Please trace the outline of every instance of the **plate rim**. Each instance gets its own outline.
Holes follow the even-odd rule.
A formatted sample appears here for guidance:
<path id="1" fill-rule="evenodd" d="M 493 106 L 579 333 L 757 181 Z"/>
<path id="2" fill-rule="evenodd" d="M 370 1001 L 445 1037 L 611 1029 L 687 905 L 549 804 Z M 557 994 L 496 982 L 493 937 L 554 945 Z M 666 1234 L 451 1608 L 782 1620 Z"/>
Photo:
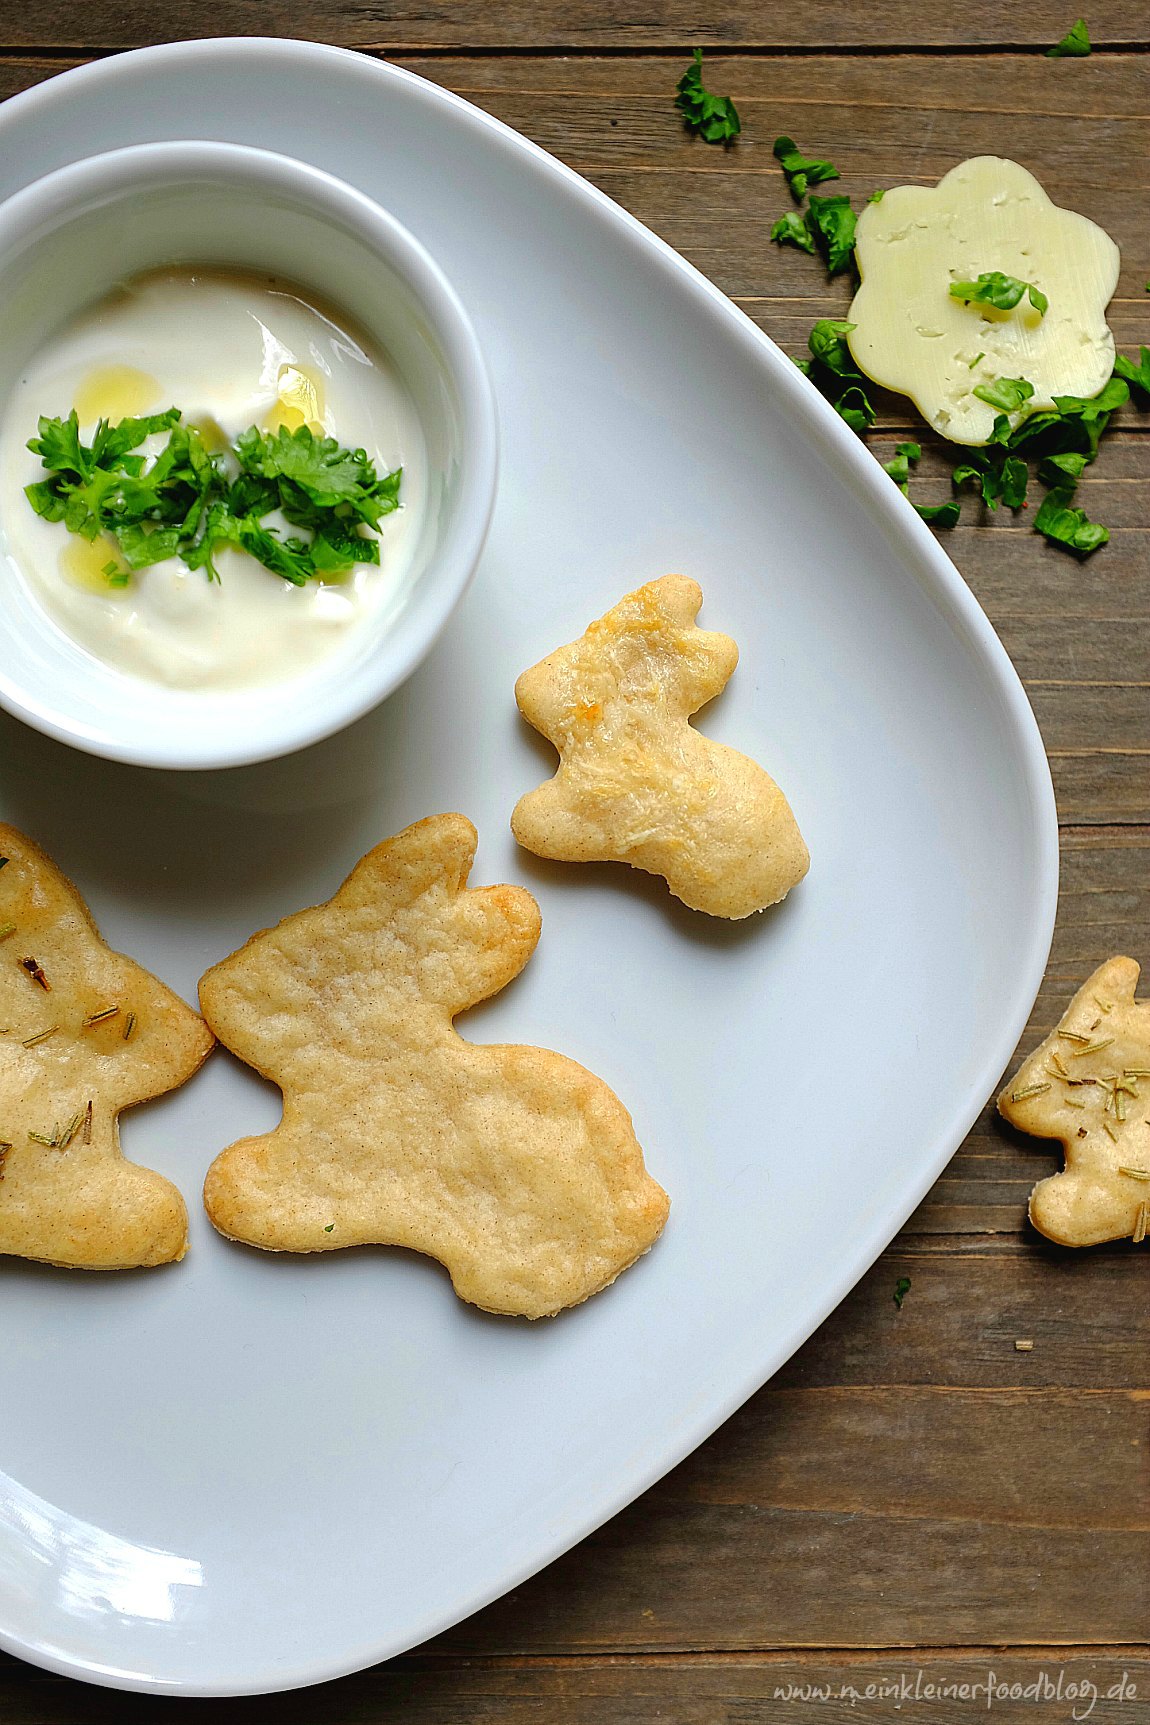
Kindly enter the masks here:
<path id="1" fill-rule="evenodd" d="M 871 509 L 908 544 L 1000 697 L 1021 776 L 1035 861 L 1034 913 L 1015 967 L 1018 983 L 985 1058 L 958 1090 L 945 1124 L 921 1150 L 919 1177 L 906 1183 L 897 1206 L 885 1208 L 854 1238 L 823 1298 L 785 1328 L 767 1355 L 721 1392 L 702 1397 L 654 1461 L 637 1459 L 618 1473 L 588 1511 L 539 1541 L 532 1554 L 420 1626 L 417 1635 L 381 1636 L 369 1645 L 228 1682 L 194 1682 L 105 1667 L 0 1628 L 0 1648 L 48 1671 L 103 1687 L 149 1694 L 215 1698 L 282 1692 L 338 1679 L 395 1656 L 449 1629 L 536 1574 L 625 1508 L 695 1450 L 782 1366 L 841 1303 L 884 1251 L 961 1145 L 1014 1054 L 1044 977 L 1054 930 L 1059 880 L 1059 830 L 1053 786 L 1042 734 L 1016 668 L 977 599 L 951 560 L 867 448 L 775 343 L 721 290 L 661 238 L 580 174 L 494 116 L 430 79 L 364 51 L 296 38 L 258 35 L 194 38 L 128 50 L 63 70 L 0 103 L 0 138 L 7 138 L 29 112 L 65 100 L 75 81 L 109 87 L 143 63 L 160 74 L 186 59 L 325 62 L 339 73 L 413 86 L 432 110 L 441 105 L 506 152 L 525 157 L 563 194 L 592 207 L 606 226 L 662 265 L 769 377 L 773 388 Z"/>

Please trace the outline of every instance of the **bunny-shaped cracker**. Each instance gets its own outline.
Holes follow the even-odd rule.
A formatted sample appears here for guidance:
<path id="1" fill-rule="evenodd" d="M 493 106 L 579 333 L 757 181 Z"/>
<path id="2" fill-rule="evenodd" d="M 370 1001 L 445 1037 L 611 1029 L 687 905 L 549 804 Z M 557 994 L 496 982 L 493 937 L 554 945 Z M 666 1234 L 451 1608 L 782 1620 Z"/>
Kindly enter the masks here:
<path id="1" fill-rule="evenodd" d="M 665 878 L 673 894 L 694 910 L 738 920 L 781 900 L 808 870 L 809 855 L 784 795 L 767 773 L 750 758 L 695 731 L 688 717 L 724 689 L 739 655 L 732 638 L 694 626 L 703 598 L 697 582 L 670 574 L 627 595 L 577 641 L 557 650 L 518 678 L 514 694 L 525 718 L 555 745 L 562 759 L 554 777 L 521 798 L 512 814 L 512 829 L 520 845 L 541 856 L 573 862 L 617 860 Z"/>
<path id="2" fill-rule="evenodd" d="M 148 972 L 104 944 L 79 893 L 36 845 L 10 826 L 0 825 L 0 1253 L 92 1270 L 153 1266 L 182 1258 L 187 1244 L 187 1213 L 179 1192 L 160 1174 L 128 1162 L 119 1151 L 118 1112 L 179 1086 L 197 1070 L 214 1043 L 200 1017 Z"/>
<path id="3" fill-rule="evenodd" d="M 1062 1245 L 1083 1246 L 1131 1236 L 1140 1243 L 1150 1230 L 1150 1060 L 1150 1003 L 1134 1000 L 1140 967 L 1133 959 L 1117 956 L 1104 963 L 1075 995 L 1056 1030 L 1030 1055 L 998 1099 L 999 1112 L 1016 1127 L 1035 1136 L 1060 1139 L 1065 1149 L 1066 1169 L 1039 1182 L 1030 1196 L 1030 1216 L 1037 1230 Z"/>
<path id="4" fill-rule="evenodd" d="M 284 1121 L 267 1136 L 242 1140 L 218 1155 L 205 1180 L 205 1204 L 215 1227 L 228 1236 L 272 1251 L 314 1252 L 367 1243 L 398 1244 L 444 1262 L 460 1297 L 493 1312 L 541 1317 L 578 1303 L 610 1283 L 655 1242 L 667 1215 L 668 1197 L 646 1172 L 628 1113 L 604 1082 L 562 1055 L 528 1047 L 475 1045 L 456 1035 L 452 1017 L 507 985 L 527 963 L 540 934 L 539 908 L 519 886 L 465 887 L 478 840 L 463 815 L 446 814 L 417 823 L 369 852 L 329 903 L 290 916 L 208 971 L 200 984 L 204 1014 L 224 1044 L 284 1090 Z"/>

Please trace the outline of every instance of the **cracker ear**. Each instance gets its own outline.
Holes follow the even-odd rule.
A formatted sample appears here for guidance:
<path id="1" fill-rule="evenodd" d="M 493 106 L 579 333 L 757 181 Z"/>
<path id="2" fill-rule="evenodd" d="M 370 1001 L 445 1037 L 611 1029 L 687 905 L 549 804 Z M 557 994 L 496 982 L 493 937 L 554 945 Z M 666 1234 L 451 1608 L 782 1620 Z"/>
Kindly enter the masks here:
<path id="1" fill-rule="evenodd" d="M 1101 994 L 1104 998 L 1113 997 L 1115 1001 L 1127 1005 L 1133 1005 L 1140 972 L 1140 965 L 1130 957 L 1116 956 L 1102 964 L 1089 980 L 1083 992 L 1093 995 Z"/>
<path id="2" fill-rule="evenodd" d="M 524 968 L 537 944 L 541 929 L 541 916 L 537 902 L 527 889 L 507 884 L 465 891 L 451 904 L 439 925 L 445 937 L 454 943 L 451 977 L 442 990 L 435 989 L 454 1015 L 502 990 Z M 425 991 L 431 982 L 432 971 L 425 965 L 422 972 Z"/>
<path id="3" fill-rule="evenodd" d="M 697 581 L 679 574 L 669 574 L 647 584 L 639 593 L 650 598 L 658 612 L 682 632 L 682 658 L 678 673 L 678 686 L 689 713 L 695 711 L 722 691 L 737 666 L 739 656 L 737 643 L 727 634 L 698 628 L 696 620 L 703 603 L 702 591 Z"/>
<path id="4" fill-rule="evenodd" d="M 655 579 L 638 592 L 649 594 L 656 602 L 658 607 L 671 621 L 684 628 L 693 626 L 703 603 L 702 589 L 696 581 L 682 574 L 672 573 Z"/>
<path id="5" fill-rule="evenodd" d="M 336 896 L 345 905 L 378 904 L 382 898 L 398 907 L 410 905 L 435 886 L 445 886 L 451 894 L 464 889 L 477 849 L 478 835 L 472 823 L 460 813 L 447 813 L 420 820 L 372 849 L 355 868 Z"/>

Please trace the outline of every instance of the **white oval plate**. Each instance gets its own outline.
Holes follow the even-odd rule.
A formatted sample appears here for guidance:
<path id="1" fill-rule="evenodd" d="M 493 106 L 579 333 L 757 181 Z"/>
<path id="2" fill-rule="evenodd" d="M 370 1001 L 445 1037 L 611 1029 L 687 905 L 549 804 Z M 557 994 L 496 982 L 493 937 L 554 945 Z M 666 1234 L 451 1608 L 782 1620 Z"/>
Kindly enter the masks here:
<path id="1" fill-rule="evenodd" d="M 0 192 L 88 152 L 165 137 L 226 137 L 306 157 L 379 198 L 431 249 L 471 310 L 495 377 L 506 467 L 480 576 L 436 653 L 383 710 L 306 755 L 230 774 L 169 776 L 93 761 L 0 718 L 0 811 L 38 837 L 86 892 L 105 934 L 193 999 L 199 973 L 258 927 L 329 893 L 368 845 L 425 813 L 461 808 L 482 835 L 474 882 L 525 881 L 543 904 L 544 938 L 522 980 L 462 1023 L 469 1037 L 551 1045 L 605 1076 L 631 1109 L 652 1170 L 674 1199 L 666 1237 L 612 1289 L 552 1323 L 500 1321 L 461 1306 L 432 1261 L 382 1249 L 293 1262 L 224 1243 L 195 1206 L 203 1169 L 221 1145 L 278 1119 L 278 1097 L 220 1053 L 185 1090 L 125 1121 L 126 1151 L 177 1181 L 193 1207 L 191 1256 L 172 1270 L 92 1277 L 0 1261 L 0 1642 L 50 1669 L 128 1688 L 209 1696 L 287 1688 L 362 1668 L 444 1629 L 553 1559 L 686 1455 L 794 1351 L 880 1252 L 958 1146 L 1011 1054 L 1042 976 L 1056 906 L 1057 836 L 1051 786 L 1036 723 L 1003 648 L 950 562 L 875 462 L 785 357 L 692 268 L 576 175 L 475 108 L 404 72 L 321 45 L 247 40 L 165 46 L 72 71 L 10 101 L 0 115 Z M 700 725 L 763 759 L 788 792 L 813 853 L 810 877 L 779 910 L 740 927 L 683 911 L 657 884 L 622 868 L 545 865 L 516 850 L 507 826 L 514 799 L 552 769 L 514 712 L 513 678 L 639 582 L 674 568 L 702 580 L 705 622 L 740 641 L 742 667 Z"/>

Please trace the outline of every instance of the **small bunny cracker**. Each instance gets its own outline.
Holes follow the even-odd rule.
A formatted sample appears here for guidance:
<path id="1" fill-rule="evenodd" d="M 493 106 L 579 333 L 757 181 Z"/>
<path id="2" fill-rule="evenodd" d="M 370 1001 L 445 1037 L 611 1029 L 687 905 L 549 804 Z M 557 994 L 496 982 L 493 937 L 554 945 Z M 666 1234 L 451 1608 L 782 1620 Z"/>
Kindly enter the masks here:
<path id="1" fill-rule="evenodd" d="M 272 1251 L 316 1252 L 369 1243 L 400 1245 L 432 1256 L 446 1265 L 458 1296 L 492 1312 L 540 1318 L 580 1302 L 609 1284 L 654 1243 L 667 1217 L 668 1197 L 647 1174 L 627 1111 L 604 1082 L 562 1055 L 529 1047 L 474 1045 L 453 1029 L 453 1016 L 504 988 L 527 963 L 541 932 L 538 905 L 525 889 L 508 885 L 466 889 L 478 839 L 471 823 L 458 813 L 420 821 L 367 853 L 329 903 L 290 916 L 208 971 L 200 983 L 204 1014 L 222 1042 L 284 1091 L 283 1121 L 270 1135 L 238 1141 L 215 1158 L 205 1182 L 205 1206 L 214 1225 L 226 1236 Z"/>
<path id="2" fill-rule="evenodd" d="M 999 1111 L 1011 1124 L 1035 1136 L 1060 1139 L 1065 1149 L 1066 1170 L 1040 1181 L 1030 1196 L 1029 1215 L 1038 1231 L 1064 1246 L 1086 1246 L 1129 1236 L 1140 1244 L 1150 1228 L 1150 1006 L 1133 998 L 1140 971 L 1136 961 L 1118 955 L 1102 965 L 1076 994 L 1056 1030 L 1030 1055 L 998 1099 Z"/>
<path id="3" fill-rule="evenodd" d="M 562 759 L 554 777 L 520 799 L 511 818 L 517 842 L 540 856 L 574 862 L 616 860 L 664 878 L 673 894 L 694 910 L 740 920 L 781 900 L 809 869 L 809 855 L 785 796 L 764 769 L 746 756 L 695 731 L 689 717 L 724 688 L 739 658 L 733 639 L 695 626 L 703 595 L 696 582 L 680 575 L 667 575 L 632 592 L 588 628 L 581 639 L 557 650 L 519 677 L 514 690 L 522 715 L 556 747 Z"/>
<path id="4" fill-rule="evenodd" d="M 90 1270 L 153 1266 L 181 1259 L 187 1245 L 187 1212 L 179 1192 L 157 1173 L 129 1162 L 120 1153 L 117 1117 L 122 1110 L 178 1087 L 198 1069 L 214 1043 L 201 1019 L 153 976 L 104 944 L 78 891 L 34 844 L 11 826 L 0 827 L 0 1253 Z"/>

